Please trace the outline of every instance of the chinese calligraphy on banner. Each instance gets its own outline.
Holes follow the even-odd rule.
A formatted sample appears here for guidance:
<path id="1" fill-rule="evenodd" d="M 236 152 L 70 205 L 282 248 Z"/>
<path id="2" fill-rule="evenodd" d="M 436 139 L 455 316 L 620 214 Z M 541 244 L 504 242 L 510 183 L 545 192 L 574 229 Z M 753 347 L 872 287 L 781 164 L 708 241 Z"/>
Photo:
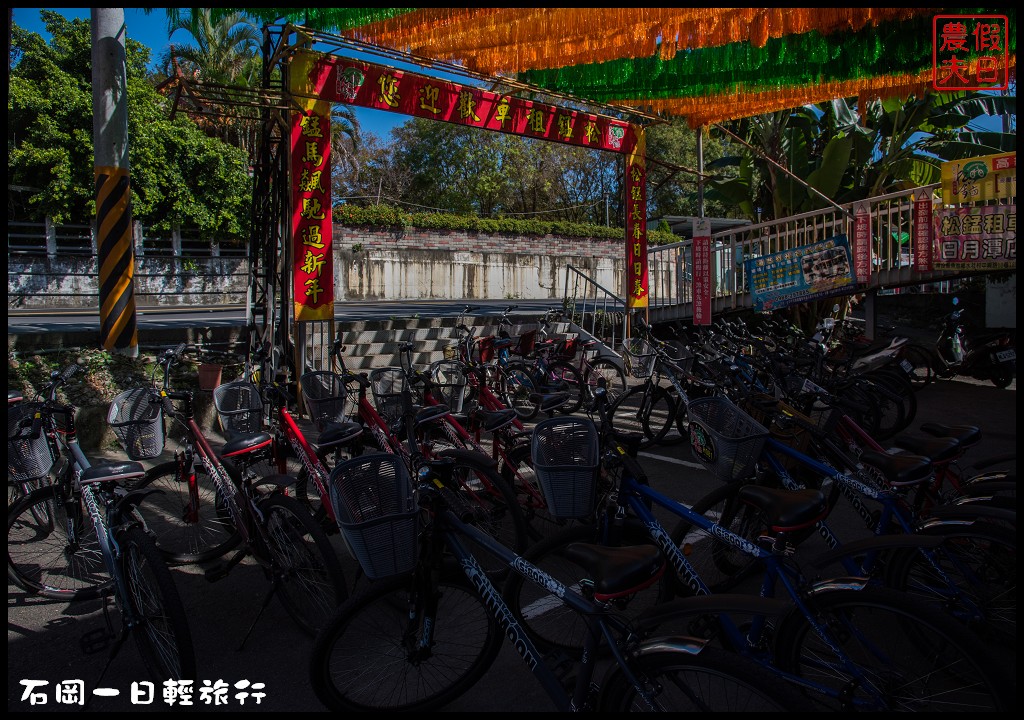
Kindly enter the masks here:
<path id="1" fill-rule="evenodd" d="M 983 270 L 1015 268 L 1016 254 L 1015 205 L 990 205 L 944 209 L 935 216 L 935 232 L 938 254 L 933 261 L 933 267 L 940 269 L 952 269 Z"/>
<path id="2" fill-rule="evenodd" d="M 710 237 L 711 233 L 710 222 L 709 218 L 694 218 L 693 223 L 692 267 L 693 289 L 693 304 L 692 321 L 694 325 L 711 325 L 711 264 Z"/>
<path id="3" fill-rule="evenodd" d="M 838 235 L 821 242 L 796 248 L 771 255 L 745 260 L 745 269 L 755 310 L 772 310 L 821 298 L 850 292 L 856 281 L 853 274 L 848 238 L 844 235 Z"/>
<path id="4" fill-rule="evenodd" d="M 1008 36 L 1008 17 L 1004 15 L 936 15 L 933 19 L 933 58 L 932 85 L 938 91 L 980 90 L 999 90 L 1008 88 L 1009 69 Z"/>
<path id="5" fill-rule="evenodd" d="M 1015 152 L 984 156 L 962 160 L 942 162 L 941 169 L 942 200 L 945 205 L 1015 199 L 1016 195 L 1016 177 L 1015 162 L 1016 156 Z"/>
<path id="6" fill-rule="evenodd" d="M 626 166 L 626 229 L 627 251 L 626 255 L 627 309 L 648 307 L 648 282 L 647 249 L 645 136 L 642 128 L 637 128 L 638 141 L 634 152 L 627 157 Z"/>
<path id="7" fill-rule="evenodd" d="M 290 166 L 292 211 L 292 268 L 295 321 L 330 320 L 334 319 L 334 280 L 332 234 L 332 209 L 330 175 L 330 103 L 318 98 L 319 78 L 313 74 L 314 68 L 309 55 L 301 54 L 294 59 L 291 70 L 291 89 L 300 108 L 291 114 L 291 145 Z"/>
<path id="8" fill-rule="evenodd" d="M 853 251 L 854 257 L 854 274 L 857 282 L 866 283 L 870 281 L 872 247 L 871 224 L 870 214 L 866 203 L 860 203 L 855 210 Z"/>
<path id="9" fill-rule="evenodd" d="M 913 216 L 914 240 L 914 270 L 922 272 L 932 271 L 932 207 L 931 192 L 924 190 L 919 190 L 914 197 Z"/>
<path id="10" fill-rule="evenodd" d="M 636 147 L 638 127 L 625 122 L 487 91 L 478 87 L 464 85 L 351 59 L 310 53 L 297 53 L 311 63 L 315 63 L 320 85 L 319 97 L 323 100 L 407 114 L 413 116 L 576 145 L 624 154 L 632 153 Z"/>

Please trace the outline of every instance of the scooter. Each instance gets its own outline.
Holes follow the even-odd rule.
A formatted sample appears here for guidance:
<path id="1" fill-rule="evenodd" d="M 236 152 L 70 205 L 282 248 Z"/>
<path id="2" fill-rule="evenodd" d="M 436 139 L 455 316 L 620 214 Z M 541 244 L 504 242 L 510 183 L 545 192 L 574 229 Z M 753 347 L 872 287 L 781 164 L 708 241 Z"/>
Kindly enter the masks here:
<path id="1" fill-rule="evenodd" d="M 959 375 L 990 381 L 998 388 L 1005 388 L 1015 379 L 1015 347 L 1009 332 L 999 332 L 983 335 L 971 335 L 962 316 L 963 309 L 956 309 L 943 319 L 943 327 L 936 344 L 936 372 L 940 377 L 949 378 Z M 953 297 L 954 306 L 959 305 L 959 298 Z"/>

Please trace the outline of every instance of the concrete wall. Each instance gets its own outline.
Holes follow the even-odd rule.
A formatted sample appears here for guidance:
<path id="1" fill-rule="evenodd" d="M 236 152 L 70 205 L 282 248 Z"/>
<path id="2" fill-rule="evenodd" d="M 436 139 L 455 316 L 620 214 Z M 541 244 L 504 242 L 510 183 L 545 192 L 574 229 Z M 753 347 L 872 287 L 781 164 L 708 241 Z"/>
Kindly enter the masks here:
<path id="1" fill-rule="evenodd" d="M 337 300 L 466 299 L 560 299 L 564 295 L 566 266 L 570 264 L 611 290 L 624 287 L 624 248 L 621 240 L 546 237 L 540 238 L 483 235 L 475 233 L 410 230 L 390 232 L 335 226 L 335 282 Z M 142 258 L 136 258 L 136 294 L 139 305 L 195 305 L 245 302 L 249 270 L 246 258 Z M 16 254 L 9 255 L 8 307 L 96 307 L 98 295 L 96 258 L 77 256 L 50 257 Z"/>

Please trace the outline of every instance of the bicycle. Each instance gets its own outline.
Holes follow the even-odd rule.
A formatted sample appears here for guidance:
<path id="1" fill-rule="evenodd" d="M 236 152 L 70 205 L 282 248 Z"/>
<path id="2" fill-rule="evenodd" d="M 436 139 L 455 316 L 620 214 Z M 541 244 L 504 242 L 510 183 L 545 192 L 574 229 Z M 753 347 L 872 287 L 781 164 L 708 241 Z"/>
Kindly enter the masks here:
<path id="1" fill-rule="evenodd" d="M 555 310 L 549 310 L 542 317 L 537 328 L 526 331 L 514 344 L 508 336 L 496 344 L 508 370 L 527 374 L 539 394 L 566 393 L 568 398 L 557 410 L 563 414 L 571 414 L 577 411 L 584 401 L 585 379 L 573 365 L 554 354 L 560 344 L 548 337 L 552 319 L 561 313 Z M 539 403 L 534 402 L 534 409 L 526 420 L 534 419 L 540 410 Z M 507 322 L 507 316 L 503 315 L 503 321 Z"/>
<path id="2" fill-rule="evenodd" d="M 332 346 L 332 353 L 340 368 L 337 378 L 337 387 L 343 387 L 356 398 L 353 419 L 362 426 L 361 442 L 365 450 L 390 453 L 400 456 L 409 468 L 412 459 L 400 436 L 405 420 L 398 409 L 406 395 L 413 396 L 413 382 L 421 386 L 423 375 L 419 380 L 411 365 L 412 343 L 402 343 L 399 348 L 405 366 L 396 368 L 377 368 L 368 375 L 348 371 L 342 352 L 343 346 L 339 338 Z M 496 463 L 482 451 L 451 446 L 435 449 L 428 444 L 423 447 L 425 452 L 452 459 L 454 463 L 452 478 L 453 486 L 476 510 L 475 521 L 491 535 L 506 545 L 520 550 L 526 547 L 529 540 L 526 520 L 513 491 L 497 471 Z M 420 443 L 429 441 L 429 429 L 451 424 L 451 409 L 445 405 L 425 405 L 420 402 L 420 409 L 413 421 Z"/>
<path id="3" fill-rule="evenodd" d="M 145 475 L 143 466 L 133 457 L 144 444 L 129 442 L 125 446 L 132 461 L 93 465 L 80 448 L 75 420 L 76 406 L 58 401 L 57 393 L 80 369 L 74 363 L 52 375 L 28 426 L 20 425 L 24 439 L 30 441 L 56 425 L 55 416 L 62 418 L 61 431 L 54 436 L 58 459 L 53 484 L 33 490 L 8 509 L 8 579 L 33 595 L 68 601 L 102 598 L 106 628 L 89 633 L 82 641 L 95 651 L 114 640 L 101 678 L 129 636 L 133 636 L 150 680 L 195 679 L 196 671 L 194 648 L 186 612 L 173 578 L 137 508 L 147 497 L 147 491 L 125 489 L 128 483 Z M 136 441 L 162 417 L 147 405 L 143 407 L 129 403 L 111 407 L 118 417 L 130 417 L 120 426 Z M 115 633 L 106 600 L 111 599 L 120 616 L 121 630 Z"/>
<path id="4" fill-rule="evenodd" d="M 942 709 L 963 701 L 965 708 L 1003 710 L 1013 705 L 1006 675 L 967 628 L 946 622 L 941 612 L 859 578 L 829 578 L 813 582 L 805 576 L 792 553 L 811 533 L 826 511 L 825 496 L 818 490 L 783 490 L 743 484 L 738 495 L 765 519 L 754 541 L 652 489 L 632 472 L 621 472 L 616 489 L 598 513 L 600 539 L 615 544 L 616 519 L 639 518 L 631 527 L 645 528 L 649 541 L 657 544 L 673 573 L 663 573 L 662 591 L 669 597 L 679 588 L 693 595 L 628 614 L 640 632 L 661 634 L 669 627 L 683 627 L 685 632 L 713 639 L 805 692 L 826 707 L 851 710 Z M 757 596 L 715 593 L 693 563 L 695 536 L 684 543 L 676 542 L 654 514 L 654 506 L 684 520 L 716 542 L 757 559 L 761 572 Z M 506 583 L 505 596 L 516 619 L 540 646 L 574 657 L 578 657 L 585 632 L 576 616 L 555 605 L 535 606 L 536 597 L 515 575 Z M 582 530 L 574 529 L 531 548 L 524 558 L 566 585 L 593 583 L 592 570 L 580 565 L 580 554 L 572 549 Z M 751 446 L 719 444 L 715 456 L 725 472 L 741 477 L 759 453 L 766 431 L 750 427 Z M 705 431 L 711 426 L 700 407 L 718 405 L 721 397 L 692 400 L 689 409 L 698 458 L 711 445 Z M 605 403 L 598 403 L 602 437 L 614 443 Z M 927 694 L 940 684 L 947 706 Z M 624 454 L 613 443 L 609 454 Z M 620 611 L 630 613 L 628 603 Z"/>
<path id="5" fill-rule="evenodd" d="M 414 458 L 414 474 L 394 455 L 380 454 L 360 457 L 337 466 L 331 476 L 332 496 L 345 533 L 367 575 L 377 579 L 368 591 L 343 605 L 315 643 L 310 662 L 310 681 L 319 700 L 332 711 L 433 711 L 461 696 L 487 672 L 499 651 L 505 634 L 560 711 L 801 710 L 803 702 L 749 663 L 729 664 L 733 659 L 688 638 L 660 638 L 637 644 L 628 624 L 591 596 L 564 586 L 462 519 L 466 510 L 458 497 L 446 490 L 450 461 L 428 459 L 418 453 L 412 427 L 415 414 L 410 401 L 405 408 L 408 450 Z M 508 607 L 469 547 L 481 547 L 502 560 L 510 570 L 544 587 L 554 601 L 566 604 L 588 624 L 587 653 L 573 668 L 572 682 L 549 663 L 510 617 Z M 607 567 L 609 582 L 623 588 L 633 581 L 638 567 L 646 567 L 656 554 L 642 548 L 604 553 L 593 565 Z M 601 648 L 613 658 L 599 686 L 595 681 Z"/>
<path id="6" fill-rule="evenodd" d="M 175 451 L 175 459 L 152 467 L 135 488 L 160 491 L 146 507 L 146 522 L 156 531 L 158 548 L 171 563 L 204 565 L 204 577 L 211 582 L 221 580 L 246 558 L 252 558 L 263 572 L 270 586 L 250 632 L 275 594 L 298 627 L 312 637 L 336 606 L 349 596 L 342 567 L 321 526 L 302 503 L 286 493 L 296 478 L 284 475 L 260 476 L 247 470 L 247 462 L 259 448 L 267 448 L 273 441 L 268 433 L 241 434 L 225 442 L 219 456 L 194 417 L 192 392 L 171 390 L 169 380 L 173 366 L 181 361 L 189 346 L 182 344 L 161 354 L 159 364 L 163 371 L 163 387 L 139 389 L 182 429 L 181 447 Z M 214 562 L 233 552 L 224 562 Z"/>

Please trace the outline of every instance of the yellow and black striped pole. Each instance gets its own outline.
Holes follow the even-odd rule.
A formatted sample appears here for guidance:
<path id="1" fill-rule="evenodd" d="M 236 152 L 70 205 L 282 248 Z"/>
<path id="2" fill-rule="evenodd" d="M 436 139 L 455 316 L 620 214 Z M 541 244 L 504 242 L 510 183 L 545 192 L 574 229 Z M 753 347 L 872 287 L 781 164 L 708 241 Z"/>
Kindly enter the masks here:
<path id="1" fill-rule="evenodd" d="M 134 357 L 138 355 L 138 338 L 134 292 L 134 266 L 128 148 L 125 36 L 124 8 L 92 8 L 93 120 L 97 252 L 99 269 L 99 300 L 101 344 L 103 348 Z"/>
<path id="2" fill-rule="evenodd" d="M 95 169 L 95 191 L 97 214 L 97 246 L 99 266 L 99 299 L 101 343 L 104 348 L 132 355 L 137 354 L 138 338 L 133 285 L 134 263 L 130 201 L 129 173 L 125 168 L 101 167 L 97 165 Z"/>

